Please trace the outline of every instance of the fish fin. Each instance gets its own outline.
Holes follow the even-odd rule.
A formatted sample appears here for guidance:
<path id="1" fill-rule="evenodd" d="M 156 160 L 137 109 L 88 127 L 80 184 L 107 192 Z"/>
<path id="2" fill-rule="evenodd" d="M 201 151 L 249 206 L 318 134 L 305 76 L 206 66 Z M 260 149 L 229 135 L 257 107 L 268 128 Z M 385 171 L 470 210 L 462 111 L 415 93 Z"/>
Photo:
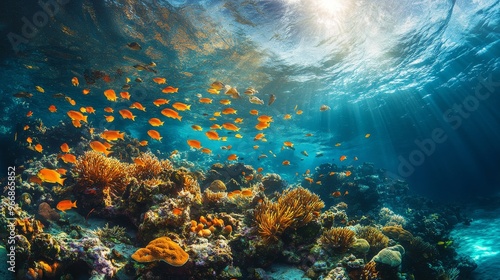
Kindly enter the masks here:
<path id="1" fill-rule="evenodd" d="M 67 178 L 60 178 L 60 180 L 58 180 L 58 182 L 62 187 L 64 182 Z"/>
<path id="2" fill-rule="evenodd" d="M 78 200 L 75 200 L 72 205 L 72 207 L 77 208 L 77 203 L 76 205 L 77 201 Z"/>

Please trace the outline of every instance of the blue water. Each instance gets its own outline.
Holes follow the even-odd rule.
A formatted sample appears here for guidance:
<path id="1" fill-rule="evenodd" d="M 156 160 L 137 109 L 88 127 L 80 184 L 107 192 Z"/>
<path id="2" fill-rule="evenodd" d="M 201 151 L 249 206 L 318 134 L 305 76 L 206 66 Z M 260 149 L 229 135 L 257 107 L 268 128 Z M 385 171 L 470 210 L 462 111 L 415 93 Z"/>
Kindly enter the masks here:
<path id="1" fill-rule="evenodd" d="M 127 1 L 73 1 L 58 5 L 58 10 L 34 31 L 25 26 L 27 21 L 44 20 L 33 16 L 43 10 L 40 6 L 14 1 L 6 2 L 0 18 L 1 40 L 0 103 L 4 113 L 1 118 L 2 168 L 14 163 L 18 147 L 11 143 L 15 133 L 29 120 L 24 116 L 30 110 L 48 126 L 70 121 L 65 112 L 85 106 L 93 106 L 97 113 L 88 117 L 95 130 L 117 129 L 141 140 L 148 140 L 151 150 L 165 158 L 178 149 L 182 158 L 194 162 L 200 168 L 206 168 L 216 162 L 225 162 L 228 155 L 234 153 L 246 164 L 279 174 L 291 183 L 300 182 L 302 173 L 323 163 L 351 166 L 370 161 L 390 175 L 409 180 L 412 192 L 439 200 L 467 201 L 480 196 L 490 196 L 500 190 L 500 110 L 500 1 L 325 1 L 290 0 L 272 1 L 142 1 L 138 5 Z M 230 106 L 238 110 L 238 114 L 219 117 L 216 123 L 232 122 L 237 116 L 244 119 L 239 132 L 244 138 L 235 138 L 233 133 L 222 130 L 218 134 L 229 137 L 226 142 L 208 140 L 203 133 L 214 123 L 207 118 L 224 107 L 217 102 L 229 96 L 211 95 L 206 91 L 215 79 L 237 88 L 243 98 L 233 100 Z M 181 112 L 182 121 L 165 118 L 151 102 L 158 97 L 192 104 L 191 111 Z M 265 131 L 267 142 L 254 142 L 256 119 L 248 111 L 252 109 L 274 117 L 274 122 Z M 108 102 L 101 93 L 111 87 L 119 92 L 127 76 L 131 79 L 131 101 Z M 161 143 L 150 139 L 146 133 L 150 127 L 147 121 L 150 117 L 160 117 L 166 124 L 156 129 L 164 136 Z M 121 119 L 117 111 L 136 101 L 142 103 L 147 111 L 132 110 L 137 117 L 135 122 Z M 111 77 L 111 82 L 97 81 L 91 85 L 85 83 L 84 70 L 101 70 Z M 161 93 L 162 85 L 154 84 L 151 79 L 158 76 L 167 78 L 167 84 L 179 88 L 179 93 L 168 95 Z M 242 92 L 249 86 L 256 88 L 266 105 L 251 104 Z M 189 149 L 186 139 L 197 139 L 214 152 L 211 156 Z M 158 74 L 136 70 L 133 65 L 153 62 Z M 102 109 L 107 106 L 114 108 L 115 122 L 105 123 Z M 74 107 L 62 99 L 51 98 L 54 93 L 63 93 L 78 102 Z M 212 105 L 199 104 L 197 94 L 215 99 Z M 18 91 L 27 91 L 35 95 L 28 99 L 11 97 Z M 141 43 L 142 51 L 132 50 L 125 45 L 133 41 Z M 295 150 L 282 149 L 283 141 L 293 141 Z M 70 80 L 75 76 L 80 79 L 80 87 L 73 87 Z M 58 107 L 57 113 L 50 114 L 47 109 L 52 103 Z M 204 132 L 192 131 L 192 124 L 202 125 Z M 270 93 L 276 96 L 275 104 L 267 105 Z M 92 90 L 88 96 L 80 93 L 84 87 Z M 44 87 L 45 93 L 36 92 L 35 86 Z M 318 109 L 327 104 L 331 109 L 323 112 Z M 292 114 L 291 120 L 283 120 L 284 114 Z M 348 157 L 347 161 L 339 162 L 341 154 Z M 290 166 L 282 166 L 283 160 L 290 160 Z M 302 115 L 295 114 L 295 107 L 303 111 Z M 142 83 L 133 82 L 136 77 L 143 79 Z M 232 150 L 220 149 L 231 144 Z"/>

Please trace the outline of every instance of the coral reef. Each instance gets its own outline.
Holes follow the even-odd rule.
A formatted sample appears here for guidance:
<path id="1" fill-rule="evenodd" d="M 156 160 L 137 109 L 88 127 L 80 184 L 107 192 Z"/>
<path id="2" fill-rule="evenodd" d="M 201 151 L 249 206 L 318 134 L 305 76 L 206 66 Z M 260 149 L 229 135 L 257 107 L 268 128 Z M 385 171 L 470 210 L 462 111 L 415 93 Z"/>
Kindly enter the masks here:
<path id="1" fill-rule="evenodd" d="M 335 251 L 344 252 L 353 246 L 356 240 L 355 236 L 355 232 L 347 228 L 332 228 L 332 229 L 324 231 L 320 239 L 321 244 L 325 247 L 333 249 Z"/>
<path id="2" fill-rule="evenodd" d="M 138 250 L 131 256 L 135 261 L 140 262 L 144 262 L 163 261 L 173 266 L 181 266 L 185 264 L 189 259 L 189 255 L 176 243 L 167 237 L 161 237 L 151 241 L 146 247 Z"/>

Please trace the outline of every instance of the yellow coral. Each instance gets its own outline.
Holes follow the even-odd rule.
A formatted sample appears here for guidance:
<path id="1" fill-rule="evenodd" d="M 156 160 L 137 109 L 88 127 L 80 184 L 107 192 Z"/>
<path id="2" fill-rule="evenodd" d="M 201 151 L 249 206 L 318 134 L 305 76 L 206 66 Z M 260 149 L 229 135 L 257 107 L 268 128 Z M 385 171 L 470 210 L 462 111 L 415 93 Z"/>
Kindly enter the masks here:
<path id="1" fill-rule="evenodd" d="M 323 233 L 320 239 L 321 242 L 324 246 L 333 248 L 335 250 L 339 250 L 343 252 L 350 248 L 354 244 L 356 240 L 355 236 L 355 232 L 347 228 L 338 227 L 330 229 L 324 232 Z"/>
<path id="2" fill-rule="evenodd" d="M 316 213 L 324 207 L 323 201 L 315 194 L 306 189 L 301 187 L 285 190 L 278 198 L 276 202 L 266 200 L 262 202 L 255 212 L 255 218 L 258 232 L 265 243 L 278 240 L 279 236 L 289 227 L 296 228 L 304 225 L 310 222 L 317 217 Z"/>
<path id="3" fill-rule="evenodd" d="M 143 153 L 134 159 L 134 164 L 132 165 L 131 172 L 132 176 L 139 180 L 143 180 L 156 178 L 165 171 L 171 170 L 172 166 L 169 160 L 163 160 L 161 161 L 153 154 L 149 152 L 147 153 Z"/>
<path id="4" fill-rule="evenodd" d="M 390 239 L 386 236 L 376 228 L 371 226 L 365 226 L 357 230 L 357 232 L 356 236 L 359 238 L 365 239 L 370 245 L 370 250 L 371 254 L 374 254 L 384 248 L 388 246 L 389 240 Z"/>
<path id="5" fill-rule="evenodd" d="M 386 235 L 398 241 L 406 241 L 411 242 L 414 238 L 412 234 L 408 231 L 404 229 L 400 226 L 387 226 L 382 228 L 382 232 Z"/>
<path id="6" fill-rule="evenodd" d="M 143 262 L 164 261 L 173 266 L 182 266 L 186 263 L 190 256 L 176 243 L 167 237 L 161 237 L 152 241 L 144 248 L 139 249 L 131 256 L 135 261 L 139 262 Z"/>

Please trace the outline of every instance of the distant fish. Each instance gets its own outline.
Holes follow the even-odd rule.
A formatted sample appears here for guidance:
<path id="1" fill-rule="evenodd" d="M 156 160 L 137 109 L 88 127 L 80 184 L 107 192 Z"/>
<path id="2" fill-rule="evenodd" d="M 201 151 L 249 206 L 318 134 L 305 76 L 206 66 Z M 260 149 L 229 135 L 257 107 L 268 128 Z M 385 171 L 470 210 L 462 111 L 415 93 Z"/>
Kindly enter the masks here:
<path id="1" fill-rule="evenodd" d="M 19 98 L 30 98 L 34 95 L 32 94 L 27 92 L 21 91 L 19 92 L 14 94 L 13 96 Z"/>
<path id="2" fill-rule="evenodd" d="M 130 42 L 132 43 L 128 43 L 127 45 L 130 49 L 135 50 L 141 50 L 142 48 L 139 43 L 135 42 Z"/>
<path id="3" fill-rule="evenodd" d="M 276 96 L 273 94 L 271 94 L 269 99 L 268 106 L 272 105 L 275 101 L 276 100 Z"/>

